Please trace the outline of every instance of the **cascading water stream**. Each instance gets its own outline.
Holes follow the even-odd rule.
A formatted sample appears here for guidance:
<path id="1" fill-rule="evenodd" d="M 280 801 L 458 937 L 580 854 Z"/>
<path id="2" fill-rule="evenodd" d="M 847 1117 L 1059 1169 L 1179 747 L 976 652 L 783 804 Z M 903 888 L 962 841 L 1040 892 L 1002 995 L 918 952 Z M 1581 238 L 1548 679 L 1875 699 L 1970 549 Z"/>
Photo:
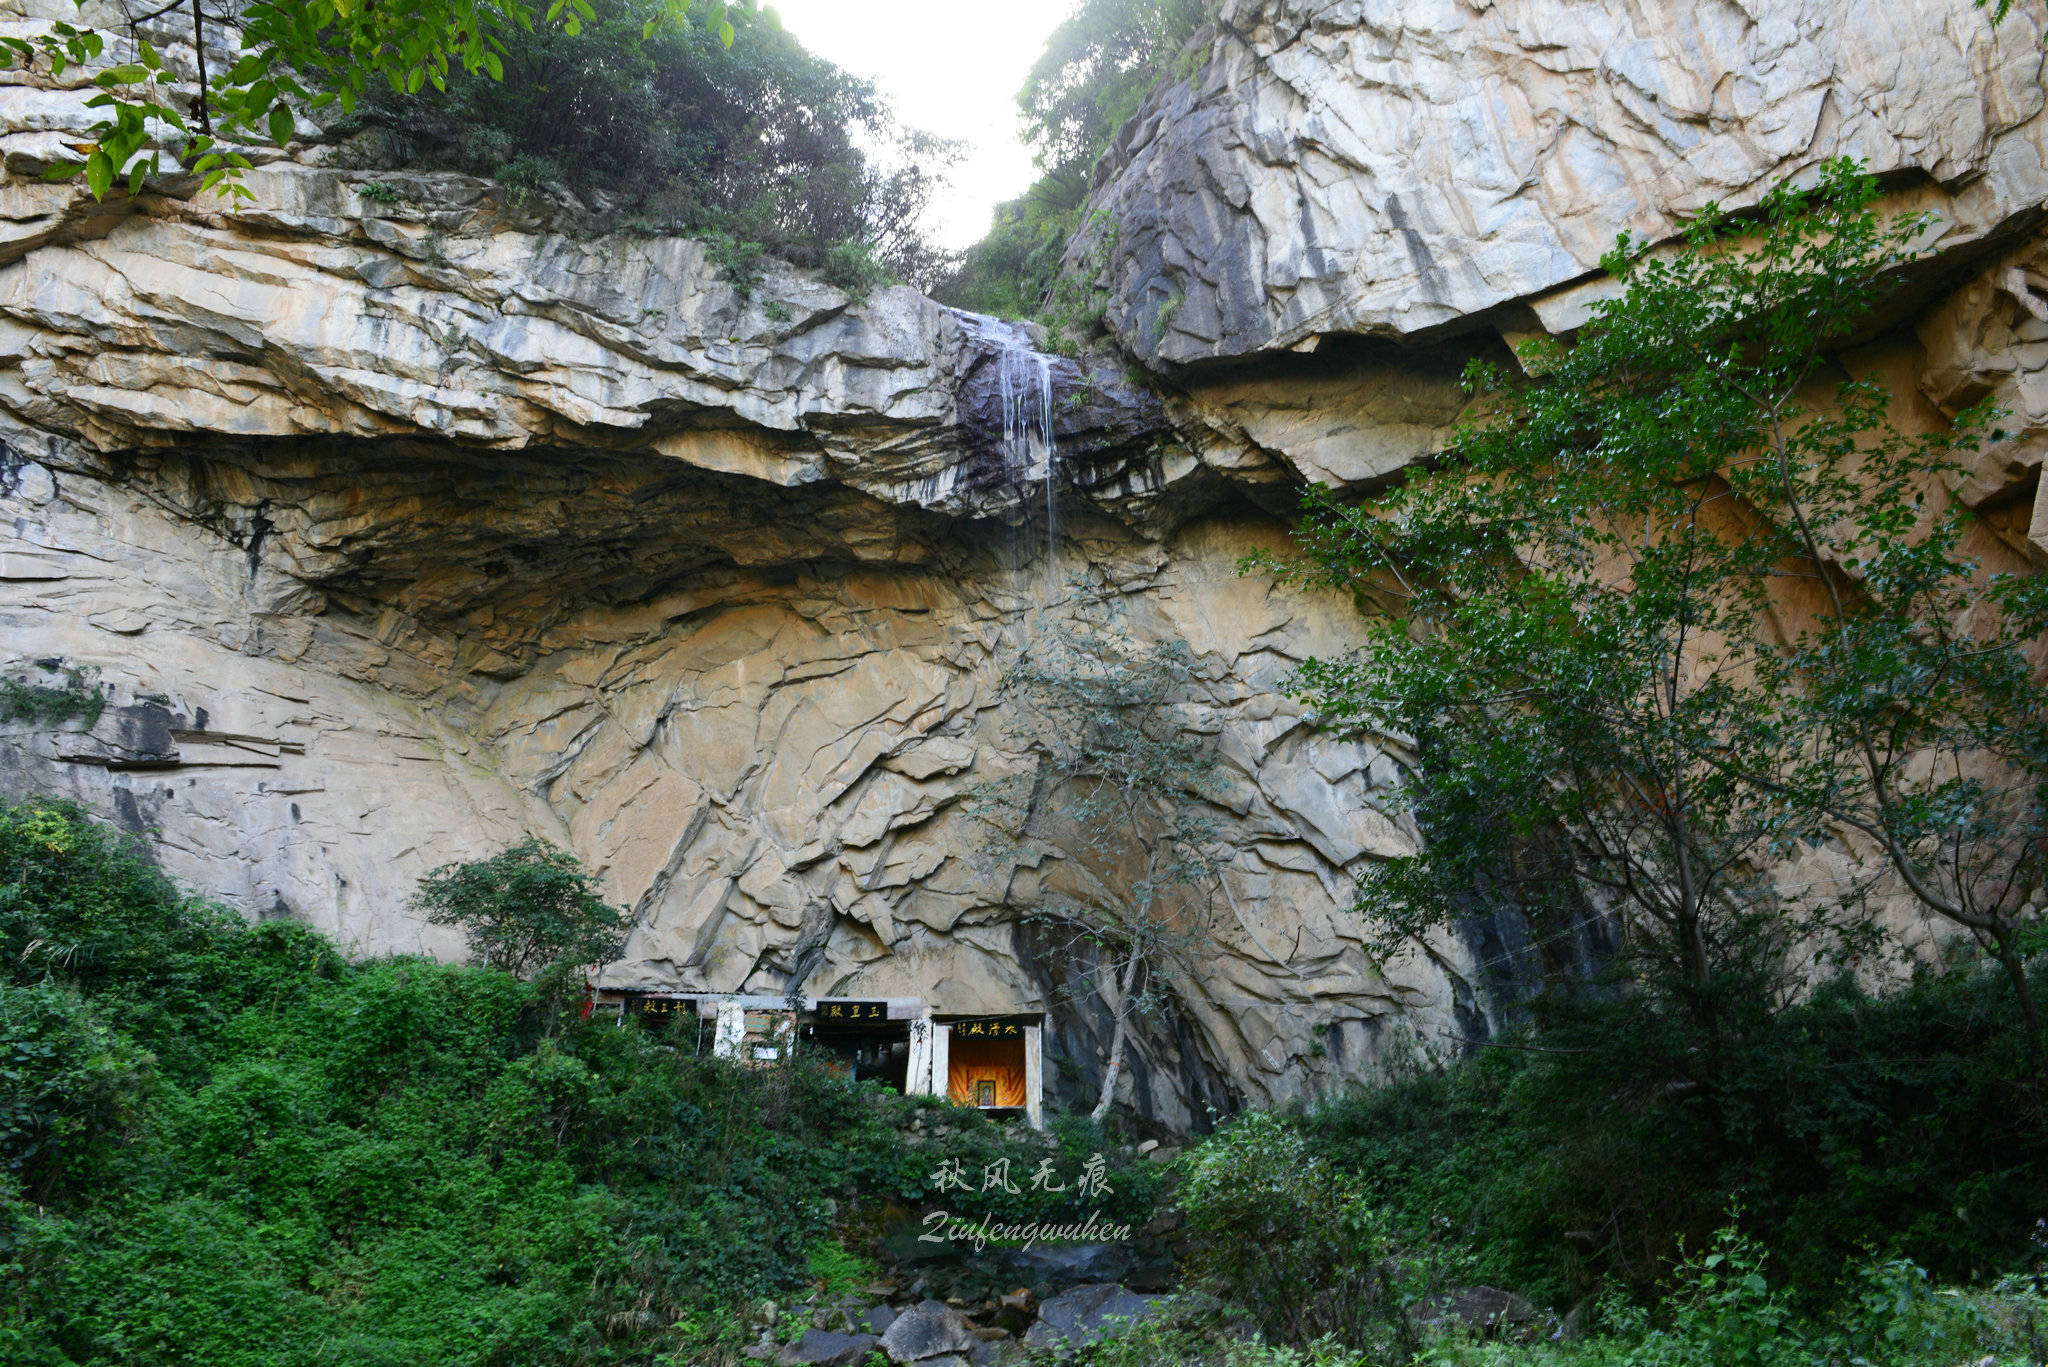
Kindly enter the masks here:
<path id="1" fill-rule="evenodd" d="M 1018 491 L 1021 517 L 1011 525 L 1012 564 L 1021 569 L 1023 557 L 1020 539 L 1030 517 L 1032 484 L 1041 484 L 1046 531 L 1046 602 L 1056 597 L 1058 521 L 1057 490 L 1057 443 L 1054 426 L 1053 358 L 1029 348 L 1006 346 L 998 354 L 998 389 L 1003 427 L 1002 448 L 1008 483 Z"/>

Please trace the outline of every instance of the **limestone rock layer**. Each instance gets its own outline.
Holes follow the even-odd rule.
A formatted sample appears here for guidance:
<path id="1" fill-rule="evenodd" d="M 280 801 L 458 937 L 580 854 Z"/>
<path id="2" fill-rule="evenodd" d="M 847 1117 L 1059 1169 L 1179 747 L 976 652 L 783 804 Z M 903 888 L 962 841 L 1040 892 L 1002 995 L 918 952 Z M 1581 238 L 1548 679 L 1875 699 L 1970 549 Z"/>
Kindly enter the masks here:
<path id="1" fill-rule="evenodd" d="M 1941 0 L 1226 0 L 1194 56 L 1207 59 L 1198 76 L 1160 90 L 1121 131 L 1103 166 L 1071 263 L 1100 277 L 1117 337 L 1151 364 L 1185 366 L 1315 345 L 1323 337 L 1356 333 L 1409 339 L 1497 320 L 1512 329 L 1577 325 L 1570 288 L 1592 277 L 1621 232 L 1661 242 L 1703 204 L 1750 205 L 1772 184 L 1844 155 L 1902 186 L 1923 187 L 1943 245 L 1958 245 L 2036 216 L 2045 172 L 2040 15 L 2021 6 L 1995 31 L 1984 11 Z"/>

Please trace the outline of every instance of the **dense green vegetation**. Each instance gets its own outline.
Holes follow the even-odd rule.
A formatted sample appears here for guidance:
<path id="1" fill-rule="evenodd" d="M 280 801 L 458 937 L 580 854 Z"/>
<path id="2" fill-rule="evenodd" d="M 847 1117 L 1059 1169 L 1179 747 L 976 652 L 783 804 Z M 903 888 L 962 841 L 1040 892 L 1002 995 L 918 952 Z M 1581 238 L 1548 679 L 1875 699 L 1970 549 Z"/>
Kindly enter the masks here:
<path id="1" fill-rule="evenodd" d="M 713 238 L 723 264 L 741 271 L 761 252 L 827 270 L 847 284 L 872 276 L 876 265 L 915 283 L 930 283 L 940 261 L 919 223 L 928 198 L 953 156 L 947 144 L 897 128 L 872 86 L 811 53 L 749 6 L 731 8 L 742 35 L 729 46 L 701 26 L 668 26 L 646 31 L 662 0 L 591 0 L 589 16 L 574 34 L 547 28 L 505 34 L 496 81 L 487 73 L 450 72 L 444 89 L 377 90 L 366 100 L 351 151 L 365 165 L 455 169 L 494 178 L 527 193 L 569 190 L 589 203 L 608 226 L 652 232 L 684 232 Z"/>
<path id="2" fill-rule="evenodd" d="M 1711 1054 L 1686 1023 L 1640 997 L 1543 1004 L 1530 1031 L 1459 1066 L 1350 1095 L 1302 1122 L 1315 1151 L 1364 1182 L 1409 1248 L 1434 1250 L 1443 1278 L 1508 1287 L 1563 1308 L 1601 1289 L 1652 1301 L 1685 1248 L 1704 1248 L 1733 1212 L 1803 1309 L 1828 1306 L 1847 1270 L 1872 1253 L 1909 1258 L 1945 1282 L 1976 1283 L 2027 1266 L 2038 1221 L 2048 1214 L 2048 1105 L 2029 1081 L 2020 1022 L 1997 966 L 1978 962 L 1920 972 L 1903 990 L 1873 995 L 1845 977 Z"/>
<path id="3" fill-rule="evenodd" d="M 23 721 L 47 724 L 77 723 L 88 729 L 96 723 L 104 710 L 106 699 L 98 684 L 97 671 L 89 668 L 53 668 L 53 663 L 35 666 L 36 672 L 25 677 L 15 673 L 0 675 L 0 721 Z"/>
<path id="4" fill-rule="evenodd" d="M 1406 1283 L 1419 1314 L 1401 1327 L 1384 1319 L 1367 1347 L 1334 1335 L 1295 1344 L 1245 1334 L 1228 1304 L 1200 1296 L 1181 1297 L 1167 1314 L 1062 1362 L 1099 1367 L 1378 1367 L 1397 1362 L 1430 1367 L 1963 1367 L 2036 1367 L 2048 1349 L 2041 1330 L 2048 1299 L 2020 1278 L 1974 1294 L 1936 1288 L 1909 1261 L 1873 1259 L 1849 1276 L 1831 1313 L 1818 1318 L 1800 1314 L 1773 1284 L 1756 1246 L 1730 1226 L 1675 1269 L 1665 1299 L 1654 1311 L 1610 1301 L 1570 1316 L 1511 1320 L 1504 1333 L 1431 1320 L 1425 1270 L 1388 1252 L 1389 1276 Z"/>
<path id="5" fill-rule="evenodd" d="M 935 293 L 945 303 L 998 316 L 1023 317 L 1052 312 L 1055 325 L 1073 322 L 1053 297 L 1060 263 L 1092 183 L 1095 165 L 1119 128 L 1163 81 L 1191 74 L 1189 41 L 1212 15 L 1210 0 L 1084 0 L 1054 32 L 1018 96 L 1027 140 L 1042 175 L 1020 198 L 997 206 L 989 235 L 967 251 L 954 274 Z"/>
<path id="6" fill-rule="evenodd" d="M 954 154 L 942 140 L 897 128 L 871 86 L 806 51 L 753 1 L 699 7 L 705 22 L 690 23 L 691 0 L 418 0 L 403 6 L 334 4 L 331 0 L 264 0 L 232 10 L 242 56 L 227 70 L 200 68 L 198 93 L 187 108 L 171 95 L 175 76 L 158 51 L 133 33 L 60 23 L 41 35 L 0 39 L 0 61 L 59 74 L 100 61 L 110 41 L 133 40 L 134 62 L 102 67 L 95 79 L 105 114 L 72 168 L 102 198 L 120 181 L 131 195 L 162 165 L 152 142 L 174 147 L 210 188 L 237 195 L 249 161 L 236 145 L 302 137 L 304 111 L 353 141 L 342 161 L 366 167 L 455 169 L 500 179 L 522 194 L 580 195 L 603 227 L 710 237 L 719 263 L 743 280 L 762 253 L 825 269 L 834 281 L 861 294 L 890 276 L 929 286 L 947 263 L 922 233 L 921 214 Z M 220 42 L 230 12 L 190 6 L 193 45 Z M 391 186 L 370 186 L 371 199 L 396 198 Z"/>
<path id="7" fill-rule="evenodd" d="M 695 1041 L 579 1019 L 578 994 L 502 972 L 403 958 L 352 962 L 316 934 L 285 922 L 252 926 L 171 886 L 123 839 L 66 807 L 0 807 L 0 1359 L 12 1363 L 545 1363 L 714 1359 L 737 1345 L 740 1303 L 834 1277 L 848 1262 L 839 1244 L 875 1227 L 886 1202 L 927 1202 L 935 1151 L 905 1142 L 902 1126 L 922 1109 L 958 1127 L 944 1152 L 972 1170 L 1007 1155 L 1025 1172 L 1048 1151 L 963 1111 L 859 1088 L 809 1064 L 753 1072 L 695 1055 Z M 951 1192 L 949 1209 L 1013 1220 L 1065 1215 L 1076 1195 Z M 1118 1171 L 1111 1208 L 1143 1220 L 1158 1180 L 1145 1169 Z M 1061 1161 L 1074 1169 L 1101 1137 L 1084 1126 L 1065 1130 Z"/>
<path id="8" fill-rule="evenodd" d="M 42 71 L 59 79 L 80 66 L 95 65 L 93 107 L 104 111 L 84 142 L 72 144 L 83 160 L 52 167 L 54 177 L 82 176 L 94 198 L 103 198 L 119 183 L 131 194 L 164 169 L 162 148 L 173 148 L 185 168 L 202 177 L 201 189 L 247 195 L 239 180 L 252 163 L 237 147 L 252 142 L 288 143 L 300 129 L 303 110 L 350 109 L 373 86 L 402 93 L 444 88 L 456 74 L 500 76 L 508 41 L 557 33 L 573 37 L 596 13 L 587 0 L 551 0 L 544 7 L 521 0 L 411 0 L 403 5 L 356 4 L 346 0 L 258 0 L 212 10 L 195 0 L 188 6 L 168 3 L 104 28 L 59 20 L 40 32 L 0 37 L 0 65 Z M 239 55 L 225 70 L 200 60 L 193 74 L 197 90 L 188 100 L 177 95 L 178 74 L 139 29 L 145 18 L 177 26 L 198 53 L 232 40 Z M 664 0 L 648 12 L 647 34 L 684 24 L 692 0 Z M 713 6 L 709 21 L 728 46 L 736 34 L 722 4 Z M 129 58 L 117 64 L 103 60 L 111 50 Z"/>
<path id="9" fill-rule="evenodd" d="M 1875 996 L 1846 979 L 1831 983 L 1717 1060 L 1704 1057 L 1685 1021 L 1640 995 L 1547 1001 L 1526 1032 L 1458 1065 L 1355 1091 L 1308 1114 L 1243 1116 L 1189 1155 L 1177 1197 L 1193 1237 L 1175 1312 L 1084 1356 L 1095 1367 L 1364 1367 L 1398 1363 L 1741 1367 L 1952 1367 L 1961 1362 L 2040 1363 L 2048 1346 L 2048 1115 L 2028 1069 L 2019 1017 L 1998 965 L 1975 961 L 1922 972 L 1897 992 Z M 1511 1288 L 1529 1299 L 1492 1328 L 1443 1314 L 1459 1288 Z"/>

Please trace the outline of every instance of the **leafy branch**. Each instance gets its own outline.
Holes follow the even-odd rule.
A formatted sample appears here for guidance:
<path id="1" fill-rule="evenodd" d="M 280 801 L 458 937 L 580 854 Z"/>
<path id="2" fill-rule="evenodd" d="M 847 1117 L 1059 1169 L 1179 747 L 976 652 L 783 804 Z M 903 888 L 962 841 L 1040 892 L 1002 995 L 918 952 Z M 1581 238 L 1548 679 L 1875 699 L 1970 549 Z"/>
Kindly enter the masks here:
<path id="1" fill-rule="evenodd" d="M 1811 188 L 1779 187 L 1745 216 L 1708 207 L 1669 250 L 1623 238 L 1604 263 L 1625 290 L 1599 306 L 1570 347 L 1552 339 L 1523 350 L 1521 371 L 1476 362 L 1466 379 L 1480 406 L 1438 462 L 1368 508 L 1320 492 L 1310 499 L 1297 578 L 1346 589 L 1379 608 L 1356 655 L 1307 663 L 1298 683 L 1331 724 L 1412 736 L 1423 758 L 1405 790 L 1432 843 L 1377 870 L 1359 904 L 1385 951 L 1447 923 L 1487 892 L 1505 893 L 1534 914 L 1575 917 L 1598 905 L 1622 915 L 1640 971 L 1675 994 L 1711 1035 L 1746 1010 L 1798 989 L 1785 955 L 1821 934 L 1861 944 L 1871 931 L 1860 908 L 1879 880 L 1968 931 L 2006 966 L 2040 1066 L 2044 1034 L 2024 969 L 2033 887 L 2048 870 L 2048 694 L 2031 658 L 2048 623 L 2048 592 L 2035 577 L 1993 565 L 1971 509 L 1950 493 L 1964 454 L 1998 435 L 1981 409 L 1932 434 L 1900 431 L 1881 379 L 1843 374 L 1836 353 L 1885 300 L 1928 226 L 1920 216 L 1879 219 L 1874 182 L 1850 162 L 1834 162 Z M 1799 851 L 1832 843 L 1854 867 L 1832 904 L 1777 885 L 1775 870 Z"/>
<path id="2" fill-rule="evenodd" d="M 54 80 L 94 66 L 118 43 L 133 48 L 133 59 L 93 70 L 88 107 L 105 111 L 86 143 L 71 145 L 81 159 L 53 164 L 46 177 L 58 181 L 82 175 L 91 194 L 101 200 L 119 183 L 132 195 L 164 171 L 162 143 L 173 143 L 203 192 L 219 188 L 246 199 L 240 177 L 253 165 L 241 147 L 260 141 L 283 146 L 297 134 L 301 112 L 337 106 L 347 114 L 378 78 L 394 92 L 416 94 L 429 85 L 444 92 L 452 69 L 503 80 L 506 34 L 553 25 L 572 37 L 596 14 L 589 0 L 549 0 L 545 7 L 523 0 L 256 0 L 234 14 L 209 16 L 202 0 L 177 0 L 128 19 L 125 35 L 59 21 L 36 37 L 0 37 L 0 60 Z M 193 95 L 180 110 L 172 89 L 188 83 L 140 33 L 140 26 L 182 13 L 189 13 Z M 643 37 L 686 22 L 693 0 L 665 0 L 644 26 Z M 239 55 L 224 73 L 208 73 L 207 44 L 233 36 Z M 730 11 L 721 3 L 708 16 L 722 43 L 730 47 L 736 35 Z"/>

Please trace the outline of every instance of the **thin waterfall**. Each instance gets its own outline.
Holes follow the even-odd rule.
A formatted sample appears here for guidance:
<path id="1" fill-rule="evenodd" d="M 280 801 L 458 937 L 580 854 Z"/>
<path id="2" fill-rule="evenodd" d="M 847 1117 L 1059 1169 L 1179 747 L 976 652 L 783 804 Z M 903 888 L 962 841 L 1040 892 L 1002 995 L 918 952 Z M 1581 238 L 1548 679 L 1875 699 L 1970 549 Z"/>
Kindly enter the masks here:
<path id="1" fill-rule="evenodd" d="M 1035 348 L 1031 333 L 1018 323 L 958 310 L 951 311 L 981 362 L 974 368 L 983 419 L 992 428 L 1002 465 L 1000 501 L 987 509 L 1007 524 L 1001 548 L 1015 588 L 1042 607 L 1058 598 L 1059 505 L 1055 389 L 1056 358 Z M 1035 592 L 1026 587 L 1028 561 L 1042 550 L 1046 562 L 1044 586 Z M 1046 529 L 1042 542 L 1036 537 L 1036 523 L 1042 518 Z"/>
<path id="2" fill-rule="evenodd" d="M 1056 492 L 1056 470 L 1057 442 L 1055 430 L 1051 356 L 1034 352 L 1037 364 L 1043 451 L 1044 455 L 1043 486 L 1046 523 L 1046 550 L 1047 604 L 1054 602 L 1058 595 L 1057 573 L 1058 515 Z"/>
<path id="3" fill-rule="evenodd" d="M 1004 486 L 1009 489 L 1021 489 L 1027 477 L 1029 458 L 1029 441 L 1023 416 L 1022 391 L 1024 387 L 1021 363 L 1022 353 L 1006 346 L 997 356 L 998 381 L 1002 426 L 1001 450 L 1004 464 Z M 1026 552 L 1024 530 L 1027 519 L 1021 516 L 1006 520 L 1007 564 L 1012 575 L 1021 575 Z"/>
<path id="4" fill-rule="evenodd" d="M 1045 548 L 1048 602 L 1056 595 L 1058 523 L 1055 416 L 1052 357 L 1028 348 L 1006 346 L 998 355 L 998 390 L 1003 428 L 1002 447 L 1007 481 L 1019 494 L 1019 519 L 1012 524 L 1012 564 L 1021 570 L 1024 557 L 1022 538 L 1034 501 L 1042 501 L 1046 528 Z M 1042 484 L 1042 500 L 1031 499 L 1033 483 Z"/>

